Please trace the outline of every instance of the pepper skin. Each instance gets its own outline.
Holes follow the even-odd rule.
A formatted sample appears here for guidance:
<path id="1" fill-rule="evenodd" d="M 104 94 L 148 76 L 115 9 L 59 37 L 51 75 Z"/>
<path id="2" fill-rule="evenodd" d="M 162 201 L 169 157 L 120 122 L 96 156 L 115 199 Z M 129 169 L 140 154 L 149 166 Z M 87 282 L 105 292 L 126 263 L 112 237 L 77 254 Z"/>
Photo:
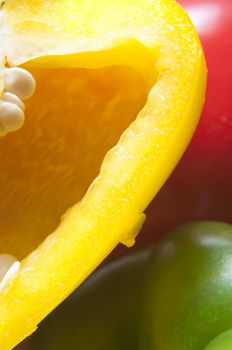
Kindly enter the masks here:
<path id="1" fill-rule="evenodd" d="M 216 337 L 227 330 L 232 328 L 232 276 L 231 272 L 232 262 L 232 225 L 213 222 L 203 222 L 186 225 L 175 230 L 170 234 L 154 249 L 149 268 L 143 300 L 144 310 L 141 340 L 141 350 L 202 350 Z M 225 350 L 221 346 L 219 350 Z"/>
<path id="2" fill-rule="evenodd" d="M 232 223 L 232 188 L 231 184 L 232 174 L 232 164 L 231 160 L 232 148 L 232 67 L 231 63 L 232 57 L 232 0 L 178 0 L 189 15 L 197 29 L 202 42 L 209 70 L 206 99 L 201 119 L 190 146 L 173 174 L 153 202 L 148 211 L 149 215 L 140 238 L 140 242 L 154 241 L 154 235 L 161 236 L 172 229 L 187 222 L 199 220 L 214 220 Z"/>
<path id="3" fill-rule="evenodd" d="M 145 219 L 144 210 L 163 185 L 183 154 L 192 136 L 199 119 L 204 102 L 206 81 L 206 67 L 203 50 L 196 31 L 184 10 L 174 0 L 112 0 L 108 1 L 82 0 L 16 0 L 0 1 L 0 94 L 4 124 L 9 118 L 15 122 L 3 130 L 5 135 L 0 139 L 0 192 L 1 204 L 0 247 L 2 252 L 16 256 L 18 268 L 4 286 L 0 300 L 0 350 L 10 350 L 36 330 L 39 323 L 91 274 L 95 269 L 120 242 L 131 248 Z M 9 82 L 10 71 L 20 67 L 29 72 L 35 80 L 36 92 L 26 103 L 24 127 L 22 113 L 6 103 L 5 93 L 15 93 Z"/>

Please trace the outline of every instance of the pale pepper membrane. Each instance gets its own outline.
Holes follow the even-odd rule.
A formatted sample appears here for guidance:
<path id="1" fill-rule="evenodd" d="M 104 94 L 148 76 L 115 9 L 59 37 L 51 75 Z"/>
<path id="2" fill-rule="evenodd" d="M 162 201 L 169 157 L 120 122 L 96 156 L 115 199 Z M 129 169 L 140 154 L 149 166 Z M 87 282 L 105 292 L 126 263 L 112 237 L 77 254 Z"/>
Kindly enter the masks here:
<path id="1" fill-rule="evenodd" d="M 206 81 L 206 68 L 203 51 L 196 32 L 187 15 L 175 1 L 169 0 L 110 0 L 106 1 L 86 0 L 8 0 L 0 2 L 0 113 L 6 94 L 13 94 L 7 83 L 5 73 L 19 68 L 33 80 L 36 86 L 30 99 L 26 100 L 25 107 L 14 89 L 16 99 L 10 101 L 23 111 L 22 125 L 4 124 L 10 125 L 0 140 L 0 253 L 15 257 L 17 264 L 5 280 L 0 292 L 0 349 L 5 350 L 11 349 L 35 330 L 39 322 L 76 288 L 120 242 L 132 246 L 145 218 L 144 210 L 166 180 L 180 158 L 190 140 L 198 121 L 204 100 Z M 5 110 L 0 116 L 4 122 L 11 114 Z"/>

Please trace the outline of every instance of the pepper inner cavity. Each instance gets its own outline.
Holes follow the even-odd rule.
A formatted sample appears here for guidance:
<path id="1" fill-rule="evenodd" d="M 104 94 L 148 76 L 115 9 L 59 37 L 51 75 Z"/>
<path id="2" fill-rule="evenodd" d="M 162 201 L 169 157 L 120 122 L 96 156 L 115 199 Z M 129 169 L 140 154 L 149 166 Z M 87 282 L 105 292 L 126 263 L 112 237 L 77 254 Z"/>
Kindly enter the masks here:
<path id="1" fill-rule="evenodd" d="M 21 259 L 33 250 L 59 225 L 60 219 L 69 207 L 81 200 L 89 186 L 99 172 L 102 161 L 105 155 L 118 141 L 123 132 L 135 118 L 146 102 L 148 93 L 143 77 L 134 69 L 122 65 L 95 69 L 64 68 L 50 69 L 31 68 L 30 72 L 36 82 L 36 90 L 34 94 L 27 102 L 25 124 L 17 131 L 0 138 L 0 156 L 1 160 L 0 183 L 0 250 Z"/>

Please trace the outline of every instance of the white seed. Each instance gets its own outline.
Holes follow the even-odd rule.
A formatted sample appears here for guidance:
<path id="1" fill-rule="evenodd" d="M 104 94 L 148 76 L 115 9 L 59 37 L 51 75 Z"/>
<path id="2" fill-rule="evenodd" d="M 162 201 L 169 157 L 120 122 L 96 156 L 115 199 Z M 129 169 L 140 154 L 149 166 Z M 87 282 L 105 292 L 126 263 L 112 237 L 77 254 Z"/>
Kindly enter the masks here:
<path id="1" fill-rule="evenodd" d="M 24 121 L 24 112 L 16 105 L 15 104 L 3 101 L 0 101 L 0 135 L 5 135 L 6 133 L 14 131 L 18 129 L 23 125 Z"/>
<path id="2" fill-rule="evenodd" d="M 36 84 L 35 80 L 31 74 L 26 70 L 22 68 L 16 67 L 12 67 L 14 68 L 6 68 L 4 69 L 5 79 L 5 90 L 16 95 L 22 100 L 24 100 L 30 98 L 33 94 L 34 93 Z"/>
<path id="3" fill-rule="evenodd" d="M 1 281 L 9 269 L 17 260 L 14 256 L 7 254 L 0 254 L 0 279 Z"/>
<path id="4" fill-rule="evenodd" d="M 19 97 L 18 97 L 14 94 L 7 92 L 3 92 L 3 93 L 1 97 L 1 98 L 3 101 L 12 103 L 16 105 L 23 111 L 25 110 L 25 104 L 21 101 Z"/>
<path id="5" fill-rule="evenodd" d="M 5 288 L 9 283 L 9 282 L 13 280 L 20 268 L 21 263 L 15 259 L 15 260 L 10 266 L 7 270 L 2 279 L 0 282 L 0 291 L 3 291 Z"/>

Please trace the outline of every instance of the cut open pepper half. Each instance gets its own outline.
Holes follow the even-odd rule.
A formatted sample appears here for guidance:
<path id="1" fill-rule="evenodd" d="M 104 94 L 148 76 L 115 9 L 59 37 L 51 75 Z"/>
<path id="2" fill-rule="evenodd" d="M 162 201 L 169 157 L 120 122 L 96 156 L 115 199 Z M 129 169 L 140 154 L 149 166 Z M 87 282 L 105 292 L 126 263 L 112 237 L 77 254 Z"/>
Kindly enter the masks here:
<path id="1" fill-rule="evenodd" d="M 14 255 L 21 263 L 14 264 L 1 286 L 0 307 L 0 349 L 9 350 L 34 331 L 40 321 L 80 284 L 113 249 L 120 242 L 131 247 L 145 217 L 144 210 L 170 174 L 184 151 L 194 131 L 203 105 L 206 81 L 206 68 L 203 51 L 196 32 L 187 15 L 174 0 L 113 1 L 77 0 L 8 0 L 0 2 L 0 126 L 7 125 L 9 132 L 0 137 L 0 243 L 1 253 Z M 25 120 L 23 127 L 24 113 L 19 91 L 24 91 L 27 72 L 30 72 L 29 83 L 36 82 L 36 89 L 32 97 L 26 101 Z"/>

